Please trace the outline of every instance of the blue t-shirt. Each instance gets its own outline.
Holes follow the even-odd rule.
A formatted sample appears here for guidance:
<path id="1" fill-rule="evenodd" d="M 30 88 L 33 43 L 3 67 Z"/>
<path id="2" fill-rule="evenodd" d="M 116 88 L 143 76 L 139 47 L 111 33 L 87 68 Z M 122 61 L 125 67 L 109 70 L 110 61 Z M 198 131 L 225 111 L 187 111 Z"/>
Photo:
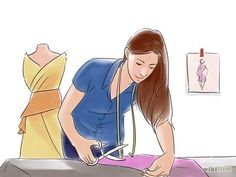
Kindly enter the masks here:
<path id="1" fill-rule="evenodd" d="M 111 100 L 110 91 L 110 86 L 114 76 L 118 68 L 124 60 L 122 59 L 106 59 L 94 58 L 85 63 L 82 67 L 78 70 L 73 79 L 73 84 L 78 91 L 85 92 L 84 97 L 72 112 L 72 115 L 75 127 L 79 134 L 85 138 L 99 140 L 104 143 L 112 146 L 117 145 L 116 115 L 116 97 Z M 134 100 L 132 100 L 132 92 L 134 87 L 135 81 L 129 87 L 120 94 L 120 133 L 121 143 L 123 143 L 124 137 L 124 114 L 130 109 L 131 103 L 134 104 Z"/>

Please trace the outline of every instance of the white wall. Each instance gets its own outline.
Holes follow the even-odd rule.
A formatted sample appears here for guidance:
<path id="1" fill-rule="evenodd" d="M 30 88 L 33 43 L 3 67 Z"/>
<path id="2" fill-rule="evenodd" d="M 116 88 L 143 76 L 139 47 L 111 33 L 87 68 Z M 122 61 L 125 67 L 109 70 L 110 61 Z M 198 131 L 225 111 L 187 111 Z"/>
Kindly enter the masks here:
<path id="1" fill-rule="evenodd" d="M 0 150 L 0 163 L 9 158 L 18 157 L 21 139 L 17 132 L 21 114 L 29 99 L 30 93 L 24 82 L 22 74 L 22 63 L 25 52 L 34 52 L 37 44 L 43 42 L 48 43 L 53 51 L 62 52 L 67 51 L 68 57 L 66 69 L 61 87 L 62 95 L 66 93 L 75 72 L 84 62 L 93 57 L 122 57 L 124 47 L 128 39 L 136 30 L 146 27 L 157 29 L 163 33 L 166 42 L 169 55 L 170 71 L 170 86 L 174 111 L 173 122 L 175 126 L 175 138 L 176 156 L 198 156 L 235 155 L 236 144 L 235 139 L 236 131 L 235 127 L 236 123 L 234 111 L 236 94 L 235 73 L 236 60 L 235 55 L 236 28 L 234 24 L 236 13 L 233 1 L 215 1 L 205 0 L 191 1 L 187 0 L 171 1 L 165 1 L 151 0 L 140 3 L 133 1 L 84 1 L 80 3 L 76 1 L 17 1 L 0 1 L 0 49 L 1 53 L 0 78 L 1 85 L 0 90 L 0 137 L 1 141 Z M 221 95 L 186 95 L 185 88 L 185 55 L 189 52 L 198 52 L 202 46 L 209 52 L 218 52 L 221 56 Z M 138 142 L 137 153 L 152 154 L 160 154 L 161 152 L 156 139 L 150 127 L 142 117 L 140 113 L 136 113 L 138 124 Z M 129 113 L 126 118 L 131 118 Z"/>

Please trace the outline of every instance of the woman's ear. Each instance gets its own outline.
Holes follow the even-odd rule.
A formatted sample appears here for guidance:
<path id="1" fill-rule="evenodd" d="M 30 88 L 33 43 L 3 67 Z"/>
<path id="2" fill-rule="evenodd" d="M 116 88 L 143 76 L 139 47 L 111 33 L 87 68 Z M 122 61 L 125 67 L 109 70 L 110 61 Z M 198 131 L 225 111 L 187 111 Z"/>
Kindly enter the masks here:
<path id="1" fill-rule="evenodd" d="M 127 60 L 129 55 L 129 51 L 128 47 L 126 47 L 124 53 Z"/>

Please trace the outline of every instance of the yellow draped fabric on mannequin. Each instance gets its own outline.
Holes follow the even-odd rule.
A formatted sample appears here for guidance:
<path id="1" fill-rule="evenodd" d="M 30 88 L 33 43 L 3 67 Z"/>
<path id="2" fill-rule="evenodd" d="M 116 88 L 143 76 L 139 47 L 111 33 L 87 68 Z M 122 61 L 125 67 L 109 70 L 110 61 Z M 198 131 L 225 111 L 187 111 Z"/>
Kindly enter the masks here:
<path id="1" fill-rule="evenodd" d="M 61 96 L 59 90 L 60 83 L 63 76 L 66 62 L 66 53 L 62 53 L 56 57 L 44 66 L 40 66 L 36 63 L 26 54 L 24 58 L 23 69 L 23 73 L 25 81 L 27 86 L 31 92 L 31 96 L 28 104 L 21 116 L 21 122 L 19 126 L 19 134 L 22 134 L 22 140 L 20 152 L 20 158 L 62 158 L 61 133 L 61 129 L 58 118 L 58 112 L 61 105 Z"/>

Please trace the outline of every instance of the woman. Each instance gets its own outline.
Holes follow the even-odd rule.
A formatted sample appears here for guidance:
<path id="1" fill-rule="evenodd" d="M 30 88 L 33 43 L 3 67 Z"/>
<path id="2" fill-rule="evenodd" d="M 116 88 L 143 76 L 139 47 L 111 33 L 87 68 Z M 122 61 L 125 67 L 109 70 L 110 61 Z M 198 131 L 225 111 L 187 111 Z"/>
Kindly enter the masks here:
<path id="1" fill-rule="evenodd" d="M 130 100 L 137 105 L 147 121 L 149 122 L 157 136 L 164 154 L 154 161 L 152 165 L 146 171 L 144 175 L 149 176 L 168 175 L 174 160 L 174 144 L 172 126 L 168 120 L 171 116 L 171 102 L 168 84 L 168 61 L 166 47 L 162 36 L 159 31 L 148 29 L 142 29 L 134 34 L 129 40 L 125 49 L 123 59 L 114 60 L 110 59 L 94 59 L 90 60 L 81 67 L 75 75 L 71 86 L 64 100 L 59 113 L 59 118 L 64 131 L 63 142 L 64 153 L 67 158 L 80 158 L 87 164 L 93 163 L 100 154 L 96 150 L 91 150 L 91 146 L 96 145 L 98 140 L 105 144 L 103 151 L 104 153 L 117 146 L 117 135 L 122 143 L 124 138 L 124 113 L 128 111 L 131 105 Z M 120 100 L 120 131 L 116 132 L 116 98 Z M 136 87 L 136 93 L 135 100 L 132 100 L 132 90 Z M 115 94 L 119 83 L 120 94 Z M 116 151 L 112 155 L 118 157 Z"/>

